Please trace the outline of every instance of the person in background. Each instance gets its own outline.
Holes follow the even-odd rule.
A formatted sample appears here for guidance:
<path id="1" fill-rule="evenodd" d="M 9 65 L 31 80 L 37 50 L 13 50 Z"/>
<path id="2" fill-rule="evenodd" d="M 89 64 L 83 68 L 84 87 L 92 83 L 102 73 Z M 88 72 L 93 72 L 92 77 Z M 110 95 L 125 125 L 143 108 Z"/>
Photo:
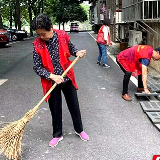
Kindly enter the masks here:
<path id="1" fill-rule="evenodd" d="M 70 69 L 70 70 L 64 78 L 60 75 L 68 68 L 71 63 L 69 59 L 70 55 L 84 57 L 86 54 L 86 50 L 82 50 L 78 51 L 72 43 L 69 36 L 65 31 L 61 30 L 57 30 L 53 29 L 51 19 L 45 14 L 39 14 L 33 19 L 31 27 L 35 30 L 38 36 L 33 43 L 34 46 L 33 57 L 34 66 L 33 67 L 34 71 L 41 77 L 41 81 L 44 94 L 44 96 L 54 83 L 58 84 L 51 93 L 46 99 L 48 102 L 52 117 L 53 133 L 53 139 L 49 142 L 49 146 L 55 146 L 63 139 L 62 128 L 62 99 L 61 90 L 63 93 L 70 113 L 73 121 L 75 132 L 82 140 L 87 141 L 89 140 L 89 136 L 83 131 L 83 127 L 82 123 L 81 116 L 77 94 L 78 87 L 76 83 L 73 68 Z"/>
<path id="2" fill-rule="evenodd" d="M 110 67 L 107 63 L 107 53 L 106 46 L 111 45 L 110 34 L 110 27 L 109 29 L 110 23 L 110 19 L 106 18 L 108 19 L 104 19 L 103 24 L 99 30 L 98 33 L 96 40 L 99 50 L 99 54 L 97 62 L 97 65 L 100 65 L 101 63 L 101 58 L 102 60 L 102 64 L 103 62 L 102 66 L 105 68 L 109 68 Z"/>
<path id="3" fill-rule="evenodd" d="M 150 92 L 147 86 L 147 80 L 148 70 L 148 66 L 151 60 L 152 57 L 156 61 L 160 59 L 160 55 L 158 51 L 154 50 L 151 46 L 145 45 L 136 45 L 119 53 L 117 56 L 117 62 L 120 67 L 124 73 L 123 85 L 122 98 L 127 101 L 131 101 L 131 99 L 129 95 L 128 94 L 128 86 L 131 75 L 134 76 L 138 76 L 138 85 L 137 92 L 141 92 L 143 91 L 147 94 L 151 93 Z"/>

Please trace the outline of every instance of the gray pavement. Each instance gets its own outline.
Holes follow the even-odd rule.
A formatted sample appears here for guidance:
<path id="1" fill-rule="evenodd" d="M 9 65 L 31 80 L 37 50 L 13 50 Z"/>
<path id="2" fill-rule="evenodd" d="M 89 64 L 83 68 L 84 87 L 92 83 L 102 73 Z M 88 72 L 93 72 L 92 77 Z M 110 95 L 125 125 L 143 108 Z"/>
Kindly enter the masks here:
<path id="1" fill-rule="evenodd" d="M 29 52 L 21 52 L 23 51 L 27 51 L 32 50 L 32 46 L 31 45 L 29 49 L 28 46 L 28 41 L 29 43 L 31 42 L 27 40 L 30 38 L 27 38 L 22 41 L 11 42 L 4 47 L 1 47 L 0 50 L 0 80 L 1 78 L 8 70 L 12 69 L 12 65 L 13 66 L 15 65 L 29 54 Z M 19 47 L 16 47 L 20 45 L 22 45 L 22 46 L 18 48 Z M 31 37 L 30 39 L 32 39 Z"/>
<path id="2" fill-rule="evenodd" d="M 75 135 L 70 115 L 65 102 L 63 98 L 63 127 L 64 139 L 56 147 L 52 148 L 48 147 L 48 144 L 52 137 L 52 132 L 50 111 L 46 102 L 41 105 L 37 113 L 26 126 L 23 138 L 23 151 L 22 156 L 24 160 L 78 160 L 148 160 L 152 160 L 153 154 L 159 154 L 160 148 L 160 133 L 148 118 L 139 105 L 139 100 L 134 95 L 136 87 L 131 81 L 129 85 L 129 92 L 133 100 L 132 102 L 126 102 L 121 98 L 122 82 L 123 74 L 119 67 L 115 63 L 109 55 L 108 58 L 108 64 L 111 66 L 108 70 L 96 65 L 98 53 L 98 49 L 94 39 L 89 34 L 84 32 L 85 33 L 72 33 L 70 34 L 72 42 L 76 45 L 78 49 L 87 49 L 87 54 L 85 58 L 81 59 L 75 64 L 74 69 L 76 78 L 79 88 L 78 93 L 84 129 L 90 135 L 90 142 L 85 142 L 81 141 L 80 138 Z M 21 119 L 28 110 L 33 108 L 38 103 L 42 96 L 42 91 L 40 82 L 40 78 L 36 75 L 32 69 L 32 39 L 26 41 L 17 43 L 5 48 L 0 49 L 0 53 L 1 59 L 3 59 L 1 55 L 7 54 L 7 59 L 10 55 L 10 50 L 13 46 L 13 54 L 19 53 L 21 57 L 17 56 L 18 59 L 3 72 L 0 67 L 1 75 L 2 75 L 0 79 L 9 79 L 4 84 L 0 86 L 0 122 L 10 122 Z M 2 155 L 0 155 L 0 160 L 5 160 L 6 158 Z M 0 66 L 5 65 L 2 60 Z"/>

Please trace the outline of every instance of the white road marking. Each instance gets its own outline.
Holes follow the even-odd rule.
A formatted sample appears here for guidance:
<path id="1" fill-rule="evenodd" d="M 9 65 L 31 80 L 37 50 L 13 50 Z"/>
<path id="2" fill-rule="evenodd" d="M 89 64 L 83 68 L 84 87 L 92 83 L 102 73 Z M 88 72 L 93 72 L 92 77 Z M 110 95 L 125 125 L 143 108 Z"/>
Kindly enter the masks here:
<path id="1" fill-rule="evenodd" d="M 7 81 L 9 79 L 0 79 L 0 85 L 1 85 Z"/>

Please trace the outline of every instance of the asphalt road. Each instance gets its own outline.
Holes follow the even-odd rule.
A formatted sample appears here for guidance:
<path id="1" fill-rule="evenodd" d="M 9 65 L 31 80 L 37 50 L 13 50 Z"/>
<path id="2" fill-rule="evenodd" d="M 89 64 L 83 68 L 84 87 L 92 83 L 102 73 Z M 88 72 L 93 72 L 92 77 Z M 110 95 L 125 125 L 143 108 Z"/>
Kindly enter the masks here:
<path id="1" fill-rule="evenodd" d="M 131 81 L 129 86 L 130 92 L 129 92 L 133 100 L 132 102 L 126 102 L 121 97 L 122 83 L 123 73 L 113 60 L 108 55 L 108 63 L 111 67 L 107 69 L 102 68 L 102 66 L 97 66 L 96 62 L 98 54 L 98 48 L 93 38 L 86 32 L 80 33 L 70 33 L 71 41 L 75 44 L 78 49 L 87 49 L 87 55 L 76 63 L 74 67 L 77 82 L 79 87 L 78 94 L 84 129 L 90 136 L 90 141 L 86 142 L 82 141 L 79 137 L 75 135 L 70 115 L 65 102 L 63 99 L 63 127 L 64 139 L 56 147 L 52 148 L 47 145 L 52 138 L 52 131 L 50 111 L 46 102 L 41 105 L 37 113 L 27 125 L 24 132 L 22 148 L 23 150 L 22 154 L 23 160 L 152 160 L 153 155 L 160 153 L 160 133 L 144 113 L 139 104 L 139 102 L 134 95 L 136 87 Z M 33 38 L 13 44 L 9 44 L 6 48 L 0 48 L 0 79 L 8 79 L 5 83 L 0 86 L 0 124 L 7 122 L 12 122 L 20 119 L 39 102 L 42 97 L 42 91 L 39 77 L 34 72 L 32 68 L 32 44 Z M 0 160 L 5 160 L 4 154 L 0 155 Z"/>

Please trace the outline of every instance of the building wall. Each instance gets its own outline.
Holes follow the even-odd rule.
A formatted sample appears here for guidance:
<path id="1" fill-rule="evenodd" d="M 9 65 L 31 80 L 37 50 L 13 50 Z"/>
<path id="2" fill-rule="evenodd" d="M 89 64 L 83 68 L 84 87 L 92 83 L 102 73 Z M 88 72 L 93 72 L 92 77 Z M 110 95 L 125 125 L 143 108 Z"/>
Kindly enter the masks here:
<path id="1" fill-rule="evenodd" d="M 124 26 L 121 28 L 125 27 L 124 24 L 114 24 L 114 15 L 116 10 L 122 8 L 122 12 L 126 12 L 122 14 L 124 14 L 124 20 L 130 24 L 137 21 L 139 23 L 147 30 L 147 42 L 146 44 L 151 46 L 154 48 L 160 47 L 160 36 L 157 34 L 160 34 L 160 19 L 159 21 L 160 15 L 160 1 L 158 0 L 148 0 L 93 0 L 90 2 L 93 2 L 92 11 L 93 17 L 91 21 L 93 22 L 94 20 L 94 31 L 97 32 L 102 24 L 101 20 L 100 19 L 100 5 L 103 1 L 104 4 L 106 1 L 106 10 L 105 15 L 108 18 L 110 18 L 113 25 L 111 25 L 111 37 L 112 41 L 116 41 L 115 34 L 115 29 L 114 25 L 120 25 Z M 160 72 L 160 62 L 151 60 L 151 64 L 150 65 L 158 71 Z M 142 19 L 147 25 L 143 25 L 143 23 L 140 23 Z M 126 33 L 124 31 L 124 37 L 123 35 L 119 36 L 124 38 Z M 151 13 L 151 7 L 153 11 Z M 143 8 L 143 4 L 144 6 L 144 11 Z M 154 4 L 158 3 L 157 4 L 157 5 Z M 146 26 L 148 25 L 149 27 Z M 129 30 L 129 25 L 128 28 Z"/>
<path id="2" fill-rule="evenodd" d="M 160 47 L 160 35 L 157 34 L 160 34 L 160 25 L 159 21 L 160 15 L 160 1 L 158 0 L 122 0 L 122 8 L 124 21 L 128 22 L 129 24 L 132 22 L 137 22 L 143 26 L 147 31 L 147 42 L 146 44 L 151 46 L 154 48 Z M 150 65 L 158 71 L 160 72 L 160 62 L 151 60 L 151 61 Z M 140 22 L 144 20 L 144 24 Z"/>
<path id="3" fill-rule="evenodd" d="M 122 0 L 122 8 L 124 21 L 130 21 L 139 20 L 143 18 L 142 15 L 143 10 L 142 9 L 143 0 L 133 0 L 135 1 L 131 0 Z"/>
<path id="4" fill-rule="evenodd" d="M 152 31 L 151 33 L 153 34 L 147 34 L 147 44 L 152 46 L 154 48 L 160 47 L 160 36 L 155 33 Z M 151 23 L 147 23 L 152 29 L 160 34 L 160 23 L 156 22 L 149 22 Z M 150 65 L 158 71 L 160 72 L 160 61 L 154 61 L 152 59 Z"/>

